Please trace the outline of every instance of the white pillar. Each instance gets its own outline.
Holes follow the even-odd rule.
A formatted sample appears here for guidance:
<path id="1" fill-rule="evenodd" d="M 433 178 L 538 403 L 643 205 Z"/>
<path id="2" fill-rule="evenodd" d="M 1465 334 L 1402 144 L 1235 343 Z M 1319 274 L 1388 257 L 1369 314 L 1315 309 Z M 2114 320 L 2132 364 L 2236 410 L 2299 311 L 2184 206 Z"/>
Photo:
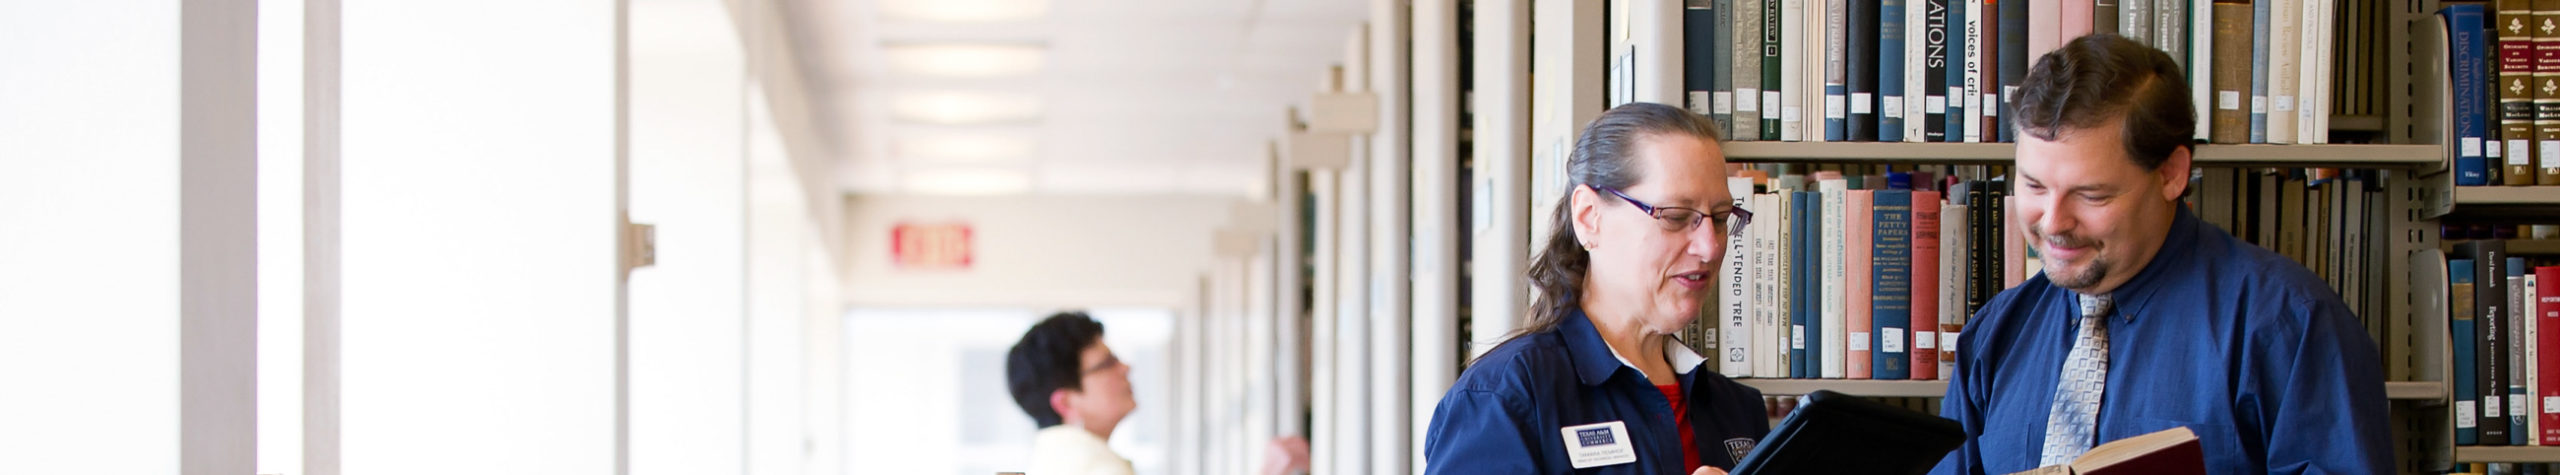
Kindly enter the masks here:
<path id="1" fill-rule="evenodd" d="M 1269 328 L 1273 337 L 1270 353 L 1273 385 L 1270 392 L 1273 405 L 1271 415 L 1273 436 L 1305 436 L 1306 432 L 1301 426 L 1306 410 L 1303 394 L 1305 375 L 1304 362 L 1305 335 L 1301 325 L 1306 319 L 1306 305 L 1301 299 L 1301 292 L 1308 284 L 1300 271 L 1306 262 L 1301 252 L 1305 228 L 1301 221 L 1304 184 L 1294 168 L 1282 164 L 1274 169 L 1275 236 L 1272 251 L 1272 275 L 1273 317 Z"/>
<path id="2" fill-rule="evenodd" d="M 302 189 L 303 322 L 302 329 L 302 472 L 311 475 L 340 475 L 341 471 L 340 410 L 341 268 L 340 110 L 341 62 L 340 2 L 336 0 L 305 0 L 303 20 Z"/>
<path id="3" fill-rule="evenodd" d="M 1530 228 L 1533 232 L 1549 228 L 1549 207 L 1566 192 L 1571 180 L 1564 174 L 1573 142 L 1580 129 L 1604 109 L 1605 58 L 1602 2 L 1579 0 L 1530 0 L 1534 2 L 1533 43 L 1534 75 L 1540 82 L 1533 92 L 1531 115 L 1532 161 L 1530 189 L 1532 208 Z"/>
<path id="4" fill-rule="evenodd" d="M 1205 473 L 1207 458 L 1202 449 L 1208 426 L 1204 418 L 1203 391 L 1207 384 L 1200 376 L 1200 369 L 1205 363 L 1205 333 L 1202 328 L 1208 320 L 1207 309 L 1211 306 L 1209 295 L 1211 288 L 1209 274 L 1204 272 L 1199 279 L 1189 307 L 1183 310 L 1175 323 L 1176 334 L 1173 354 L 1166 360 L 1174 367 L 1170 373 L 1175 394 L 1171 407 L 1175 428 L 1172 442 L 1174 465 L 1180 473 Z"/>
<path id="5" fill-rule="evenodd" d="M 1401 474 L 1411 469 L 1409 460 L 1410 348 L 1409 265 L 1411 200 L 1409 196 L 1411 160 L 1408 92 L 1410 88 L 1409 12 L 1404 0 L 1372 0 L 1366 84 L 1379 100 L 1379 128 L 1369 139 L 1369 254 L 1369 378 L 1370 474 Z"/>
<path id="6" fill-rule="evenodd" d="M 1336 439 L 1331 445 L 1337 453 L 1334 473 L 1366 473 L 1372 470 L 1368 455 L 1370 436 L 1375 429 L 1369 416 L 1370 389 L 1369 358 L 1370 281 L 1372 269 L 1368 265 L 1370 254 L 1371 197 L 1368 182 L 1371 173 L 1369 137 L 1353 136 L 1349 160 L 1339 176 L 1339 243 L 1336 304 L 1336 389 Z M 1355 88 L 1366 87 L 1369 67 L 1369 28 L 1356 28 L 1348 42 L 1344 73 L 1346 85 Z"/>
<path id="7" fill-rule="evenodd" d="M 715 473 L 744 465 L 747 246 L 746 68 L 743 44 L 720 0 L 651 0 L 631 4 L 631 124 L 630 205 L 632 221 L 656 225 L 658 249 L 655 266 L 634 271 L 629 278 L 630 354 L 630 473 L 639 475 Z M 812 348 L 825 334 L 810 330 Z M 804 327 L 817 330 L 819 320 Z"/>
<path id="8" fill-rule="evenodd" d="M 1472 264 L 1470 357 L 1481 355 L 1516 327 L 1526 310 L 1528 289 L 1525 273 L 1533 232 L 1525 223 L 1548 210 L 1529 201 L 1529 134 L 1529 0 L 1476 0 L 1473 13 L 1473 184 Z"/>
<path id="9" fill-rule="evenodd" d="M 1410 398 L 1405 447 L 1412 473 L 1424 472 L 1423 439 L 1435 407 L 1457 374 L 1460 337 L 1457 325 L 1458 242 L 1459 224 L 1467 216 L 1456 206 L 1458 173 L 1461 165 L 1456 153 L 1460 95 L 1457 66 L 1457 26 L 1456 3 L 1451 1 L 1416 1 L 1412 11 L 1412 164 L 1412 316 Z"/>
<path id="10" fill-rule="evenodd" d="M 214 0 L 183 3 L 180 16 L 179 97 L 178 305 L 180 472 L 191 475 L 236 474 L 256 469 L 257 237 L 256 83 L 257 5 L 253 0 Z M 38 160 L 64 160 L 68 157 L 43 157 Z"/>
<path id="11" fill-rule="evenodd" d="M 1683 26 L 1684 6 L 1682 0 L 1629 0 L 1629 28 L 1631 43 L 1642 46 L 1634 48 L 1635 71 L 1632 97 L 1638 102 L 1652 102 L 1684 107 L 1685 95 L 1684 73 L 1685 69 Z M 1811 113 L 1818 113 L 1819 106 L 1814 106 Z"/>

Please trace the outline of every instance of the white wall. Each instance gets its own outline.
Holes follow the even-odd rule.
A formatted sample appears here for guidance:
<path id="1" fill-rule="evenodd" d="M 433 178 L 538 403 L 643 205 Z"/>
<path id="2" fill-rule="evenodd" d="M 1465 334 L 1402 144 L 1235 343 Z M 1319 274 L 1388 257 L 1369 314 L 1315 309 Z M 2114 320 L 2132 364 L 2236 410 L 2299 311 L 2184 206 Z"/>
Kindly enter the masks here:
<path id="1" fill-rule="evenodd" d="M 847 200 L 847 225 L 851 266 L 844 283 L 845 301 L 854 306 L 953 305 L 1066 306 L 1145 305 L 1175 307 L 1188 304 L 1213 256 L 1212 231 L 1225 222 L 1233 201 L 1226 197 L 1168 195 L 1164 196 L 1039 196 L 991 197 L 915 196 L 859 196 Z M 962 222 L 972 226 L 972 266 L 964 270 L 901 270 L 892 264 L 891 231 L 899 222 L 928 223 Z"/>
<path id="2" fill-rule="evenodd" d="M 738 473 L 745 465 L 745 366 L 747 223 L 746 71 L 744 50 L 728 10 L 717 0 L 633 0 L 630 5 L 631 75 L 630 210 L 633 221 L 656 225 L 656 264 L 633 272 L 629 279 L 630 412 L 630 473 L 636 475 Z"/>

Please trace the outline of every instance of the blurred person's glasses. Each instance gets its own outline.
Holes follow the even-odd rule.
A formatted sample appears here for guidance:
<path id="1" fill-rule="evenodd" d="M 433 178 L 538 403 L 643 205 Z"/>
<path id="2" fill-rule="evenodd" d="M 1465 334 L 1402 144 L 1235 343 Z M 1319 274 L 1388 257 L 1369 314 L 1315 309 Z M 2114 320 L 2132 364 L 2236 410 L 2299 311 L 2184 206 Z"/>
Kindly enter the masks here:
<path id="1" fill-rule="evenodd" d="M 1106 353 L 1105 358 L 1092 366 L 1084 369 L 1083 374 L 1088 375 L 1115 369 L 1124 363 L 1114 354 Z"/>
<path id="2" fill-rule="evenodd" d="M 1636 199 L 1618 190 L 1602 187 L 1595 187 L 1631 204 L 1659 221 L 1664 231 L 1673 232 L 1687 232 L 1693 230 L 1702 222 L 1713 223 L 1715 234 L 1728 239 L 1735 238 L 1752 220 L 1753 213 L 1740 207 L 1732 207 L 1722 211 L 1711 213 L 1683 207 L 1657 207 Z"/>

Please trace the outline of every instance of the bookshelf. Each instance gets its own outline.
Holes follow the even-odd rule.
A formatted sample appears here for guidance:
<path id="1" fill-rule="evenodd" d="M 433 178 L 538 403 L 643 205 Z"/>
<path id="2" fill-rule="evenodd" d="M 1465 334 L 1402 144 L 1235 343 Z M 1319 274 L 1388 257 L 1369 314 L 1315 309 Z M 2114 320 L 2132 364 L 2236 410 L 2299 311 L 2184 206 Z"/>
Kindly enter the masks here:
<path id="1" fill-rule="evenodd" d="M 1737 381 L 1759 390 L 1768 395 L 1800 395 L 1819 390 L 1829 390 L 1846 394 L 1867 397 L 1942 397 L 1945 393 L 1948 381 L 1916 381 L 1799 379 L 1742 378 Z M 2422 401 L 2442 400 L 2446 395 L 2446 388 L 2442 383 L 2429 381 L 2396 381 L 2385 383 L 2386 397 L 2393 400 Z"/>
<path id="2" fill-rule="evenodd" d="M 1728 142 L 1724 147 L 1727 159 L 1735 163 L 1815 163 L 1977 165 L 2007 165 L 2013 161 L 2015 145 L 2007 143 L 1894 143 L 1872 142 Z M 2206 167 L 2350 168 L 2361 169 L 2415 169 L 2440 164 L 2443 160 L 2441 147 L 2430 145 L 2231 145 L 2206 144 L 2196 146 L 2194 163 Z M 2533 187 L 2549 189 L 2550 199 L 2560 200 L 2560 187 Z"/>

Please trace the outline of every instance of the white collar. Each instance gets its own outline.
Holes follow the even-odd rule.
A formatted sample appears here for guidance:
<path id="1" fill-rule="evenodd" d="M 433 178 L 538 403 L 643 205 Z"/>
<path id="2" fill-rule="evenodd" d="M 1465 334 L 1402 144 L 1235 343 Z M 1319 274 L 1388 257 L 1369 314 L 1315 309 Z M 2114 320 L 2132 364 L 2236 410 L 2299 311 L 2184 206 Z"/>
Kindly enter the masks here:
<path id="1" fill-rule="evenodd" d="M 1705 362 L 1705 358 L 1697 353 L 1675 337 L 1666 335 L 1662 337 L 1665 341 L 1663 352 L 1666 359 L 1674 370 L 1676 375 L 1685 375 Z M 1624 365 L 1641 373 L 1641 369 L 1619 354 L 1614 347 L 1610 347 L 1611 354 Z"/>

